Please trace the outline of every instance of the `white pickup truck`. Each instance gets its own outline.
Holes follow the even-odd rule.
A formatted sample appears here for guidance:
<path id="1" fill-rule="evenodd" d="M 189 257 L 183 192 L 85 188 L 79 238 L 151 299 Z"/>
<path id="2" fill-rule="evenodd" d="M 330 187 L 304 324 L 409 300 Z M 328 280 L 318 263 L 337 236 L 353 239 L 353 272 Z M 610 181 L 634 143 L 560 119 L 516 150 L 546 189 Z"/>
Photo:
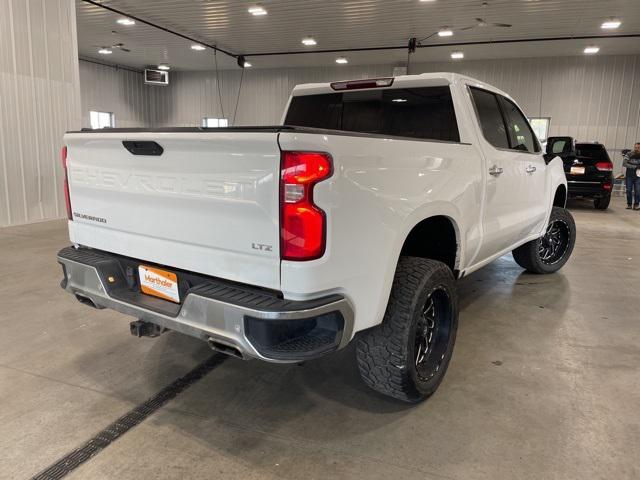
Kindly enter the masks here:
<path id="1" fill-rule="evenodd" d="M 442 380 L 452 355 L 458 320 L 456 281 L 510 251 L 523 268 L 536 273 L 553 273 L 563 266 L 572 252 L 576 233 L 574 221 L 565 208 L 567 189 L 562 160 L 544 154 L 524 115 L 508 95 L 480 81 L 450 73 L 431 74 L 297 86 L 293 91 L 281 126 L 264 127 L 89 130 L 65 134 L 63 154 L 71 246 L 57 254 L 64 271 L 62 287 L 86 304 L 98 308 L 110 308 L 139 319 L 130 324 L 133 335 L 155 336 L 168 329 L 205 340 L 214 350 L 245 359 L 255 358 L 273 362 L 301 362 L 333 352 L 354 341 L 358 366 L 365 382 L 377 391 L 413 403 L 432 395 Z"/>

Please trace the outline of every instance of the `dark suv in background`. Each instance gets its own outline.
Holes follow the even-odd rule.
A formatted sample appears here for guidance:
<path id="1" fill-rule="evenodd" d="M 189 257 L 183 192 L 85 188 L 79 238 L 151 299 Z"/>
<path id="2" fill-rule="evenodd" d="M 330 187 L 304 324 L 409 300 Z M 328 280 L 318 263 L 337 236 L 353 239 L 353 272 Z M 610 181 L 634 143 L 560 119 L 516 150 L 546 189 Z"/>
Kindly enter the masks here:
<path id="1" fill-rule="evenodd" d="M 561 157 L 564 163 L 564 168 L 568 184 L 568 197 L 573 198 L 592 198 L 596 209 L 604 210 L 608 208 L 610 202 L 613 185 L 613 164 L 604 145 L 596 142 L 590 143 L 586 142 L 582 143 L 575 142 L 573 137 L 548 137 L 545 153 Z"/>

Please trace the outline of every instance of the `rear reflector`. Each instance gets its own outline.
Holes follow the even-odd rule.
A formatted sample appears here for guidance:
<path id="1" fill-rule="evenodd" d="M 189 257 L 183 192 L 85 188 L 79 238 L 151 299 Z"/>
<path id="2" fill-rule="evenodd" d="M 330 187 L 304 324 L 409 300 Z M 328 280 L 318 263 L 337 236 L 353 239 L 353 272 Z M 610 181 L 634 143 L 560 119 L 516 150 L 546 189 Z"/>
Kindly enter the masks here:
<path id="1" fill-rule="evenodd" d="M 62 165 L 64 173 L 64 192 L 66 209 L 67 213 L 67 217 L 69 220 L 73 220 L 70 198 L 69 185 L 67 163 L 67 147 L 63 145 L 61 152 L 61 157 Z"/>
<path id="2" fill-rule="evenodd" d="M 329 154 L 314 152 L 297 152 L 283 151 L 282 155 L 281 174 L 281 257 L 284 260 L 302 261 L 315 259 L 320 257 L 324 254 L 326 243 L 326 218 L 324 212 L 313 203 L 313 188 L 315 184 L 329 177 L 332 173 L 332 162 Z"/>
<path id="3" fill-rule="evenodd" d="M 338 91 L 343 90 L 363 89 L 370 88 L 375 88 L 388 87 L 392 85 L 394 80 L 393 76 L 388 78 L 369 79 L 361 80 L 350 81 L 340 82 L 335 82 L 330 84 L 331 88 Z"/>
<path id="4" fill-rule="evenodd" d="M 610 172 L 613 171 L 613 163 L 611 162 L 597 162 L 595 165 L 596 169 L 600 171 L 606 171 Z"/>
<path id="5" fill-rule="evenodd" d="M 607 183 L 603 184 L 603 189 L 609 191 L 613 190 L 612 189 L 612 184 L 610 183 Z"/>

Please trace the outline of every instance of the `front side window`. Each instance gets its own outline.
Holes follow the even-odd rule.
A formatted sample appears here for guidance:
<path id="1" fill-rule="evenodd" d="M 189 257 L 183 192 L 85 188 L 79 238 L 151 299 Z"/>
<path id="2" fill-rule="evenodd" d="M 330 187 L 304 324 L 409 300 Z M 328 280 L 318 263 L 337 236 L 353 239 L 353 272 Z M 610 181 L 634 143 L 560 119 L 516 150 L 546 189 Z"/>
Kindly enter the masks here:
<path id="1" fill-rule="evenodd" d="M 115 128 L 115 119 L 114 114 L 110 112 L 90 111 L 90 124 L 92 129 Z"/>
<path id="2" fill-rule="evenodd" d="M 460 140 L 455 112 L 449 86 L 401 89 L 367 90 L 338 93 L 311 95 L 293 97 L 284 123 L 289 125 L 396 136 L 444 141 L 459 142 Z"/>
<path id="3" fill-rule="evenodd" d="M 472 94 L 478 117 L 485 139 L 494 147 L 506 149 L 510 148 L 506 127 L 496 95 L 487 91 L 475 88 L 470 88 Z"/>
<path id="4" fill-rule="evenodd" d="M 541 151 L 538 142 L 526 118 L 514 103 L 505 97 L 500 97 L 505 114 L 507 124 L 507 128 L 509 135 L 511 144 L 511 148 L 516 150 L 534 153 Z"/>

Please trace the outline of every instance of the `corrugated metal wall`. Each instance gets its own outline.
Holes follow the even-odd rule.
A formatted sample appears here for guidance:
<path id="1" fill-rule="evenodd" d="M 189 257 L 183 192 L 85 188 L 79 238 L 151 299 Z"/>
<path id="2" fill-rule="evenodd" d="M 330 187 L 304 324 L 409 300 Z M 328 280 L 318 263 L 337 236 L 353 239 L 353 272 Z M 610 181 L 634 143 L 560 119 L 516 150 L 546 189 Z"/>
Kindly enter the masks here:
<path id="1" fill-rule="evenodd" d="M 0 0 L 0 226 L 20 224 L 65 216 L 63 193 L 60 188 L 62 176 L 59 154 L 64 131 L 80 126 L 80 104 L 74 0 Z"/>
<path id="2" fill-rule="evenodd" d="M 124 128 L 148 126 L 152 124 L 152 96 L 151 87 L 144 84 L 142 73 L 130 70 L 103 65 L 80 59 L 79 69 L 80 77 L 82 112 L 82 126 L 90 128 L 89 114 L 90 110 L 114 113 L 116 127 Z"/>
<path id="3" fill-rule="evenodd" d="M 616 165 L 621 166 L 619 150 L 631 145 L 640 138 L 640 56 L 574 57 L 534 58 L 481 61 L 447 62 L 412 65 L 412 73 L 444 71 L 454 71 L 476 77 L 508 92 L 516 99 L 529 116 L 551 117 L 550 135 L 571 135 L 583 140 L 597 140 L 605 143 L 612 152 Z M 235 125 L 272 124 L 279 122 L 290 91 L 296 84 L 391 75 L 392 67 L 383 65 L 318 68 L 266 69 L 245 70 Z M 215 74 L 211 72 L 172 72 L 171 86 L 160 93 L 152 121 L 157 125 L 199 125 L 203 116 L 223 116 L 219 105 Z M 239 71 L 221 71 L 220 81 L 225 117 L 233 120 L 240 75 Z"/>

